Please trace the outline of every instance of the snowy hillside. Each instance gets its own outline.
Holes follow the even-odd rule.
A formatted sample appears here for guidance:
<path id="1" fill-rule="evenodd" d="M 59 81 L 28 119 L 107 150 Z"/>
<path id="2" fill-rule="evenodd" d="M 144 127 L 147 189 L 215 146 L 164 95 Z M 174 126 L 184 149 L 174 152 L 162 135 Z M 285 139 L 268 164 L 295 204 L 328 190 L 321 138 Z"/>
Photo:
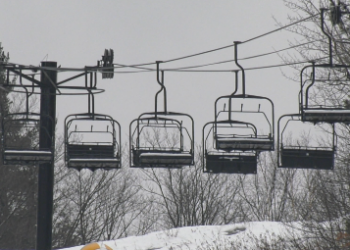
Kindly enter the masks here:
<path id="1" fill-rule="evenodd" d="M 279 237 L 285 238 L 285 236 L 290 235 L 292 231 L 295 233 L 296 229 L 278 222 L 252 222 L 248 223 L 244 223 L 221 226 L 208 226 L 188 227 L 156 232 L 141 236 L 134 236 L 111 241 L 99 242 L 100 246 L 106 245 L 115 250 L 167 250 L 194 249 L 198 250 L 213 249 L 247 249 L 243 247 L 253 247 L 256 241 L 270 242 Z M 84 246 L 76 246 L 78 247 L 67 248 L 64 250 L 79 250 Z M 298 224 L 294 224 L 296 227 Z M 103 246 L 101 249 L 105 249 Z"/>

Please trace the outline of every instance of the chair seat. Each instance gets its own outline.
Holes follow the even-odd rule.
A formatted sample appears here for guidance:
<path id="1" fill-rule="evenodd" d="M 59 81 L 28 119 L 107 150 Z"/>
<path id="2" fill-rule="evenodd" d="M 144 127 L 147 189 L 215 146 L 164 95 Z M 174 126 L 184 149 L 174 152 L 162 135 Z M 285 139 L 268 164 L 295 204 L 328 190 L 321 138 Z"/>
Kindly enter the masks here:
<path id="1" fill-rule="evenodd" d="M 340 122 L 350 122 L 350 110 L 348 109 L 342 109 L 322 108 L 310 108 L 306 109 L 302 109 L 302 119 L 303 121 L 318 122 L 327 122 L 331 123 Z"/>
<path id="2" fill-rule="evenodd" d="M 191 153 L 174 150 L 134 150 L 133 152 L 134 160 L 134 164 L 136 168 L 137 166 L 144 167 L 172 167 L 170 166 L 179 167 L 193 164 L 193 156 Z"/>
<path id="3" fill-rule="evenodd" d="M 216 149 L 225 150 L 273 150 L 274 146 L 274 140 L 266 137 L 234 137 L 217 137 L 216 140 Z"/>
<path id="4" fill-rule="evenodd" d="M 50 163 L 52 160 L 52 156 L 53 158 L 52 152 L 48 150 L 4 150 L 3 154 L 4 164 L 11 164 L 20 165 L 33 164 Z"/>
<path id="5" fill-rule="evenodd" d="M 286 168 L 309 169 L 321 169 L 330 170 L 334 168 L 334 150 L 316 149 L 318 148 L 308 149 L 289 148 L 287 149 L 281 149 L 280 153 L 281 157 L 281 168 Z"/>
<path id="6" fill-rule="evenodd" d="M 213 173 L 227 173 L 248 174 L 256 174 L 257 170 L 257 156 L 253 155 L 245 155 L 223 154 L 206 154 L 205 161 L 206 168 L 206 172 Z"/>
<path id="7" fill-rule="evenodd" d="M 120 166 L 120 159 L 116 158 L 74 158 L 68 160 L 68 167 L 71 168 L 75 168 L 79 169 L 86 168 L 92 169 L 103 168 L 119 168 Z"/>

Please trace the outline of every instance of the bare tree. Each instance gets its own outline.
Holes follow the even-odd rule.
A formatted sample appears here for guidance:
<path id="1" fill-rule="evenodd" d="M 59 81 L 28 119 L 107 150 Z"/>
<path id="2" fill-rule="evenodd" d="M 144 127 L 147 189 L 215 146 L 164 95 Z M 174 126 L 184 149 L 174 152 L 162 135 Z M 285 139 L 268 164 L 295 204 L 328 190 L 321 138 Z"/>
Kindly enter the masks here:
<path id="1" fill-rule="evenodd" d="M 238 203 L 235 203 L 239 189 L 237 185 L 230 181 L 230 176 L 224 175 L 202 174 L 202 168 L 201 157 L 198 156 L 195 166 L 178 169 L 150 169 L 144 171 L 145 177 L 143 190 L 148 193 L 150 199 L 159 206 L 160 217 L 163 222 L 163 227 L 168 228 L 199 225 L 209 225 L 227 223 L 241 220 Z"/>

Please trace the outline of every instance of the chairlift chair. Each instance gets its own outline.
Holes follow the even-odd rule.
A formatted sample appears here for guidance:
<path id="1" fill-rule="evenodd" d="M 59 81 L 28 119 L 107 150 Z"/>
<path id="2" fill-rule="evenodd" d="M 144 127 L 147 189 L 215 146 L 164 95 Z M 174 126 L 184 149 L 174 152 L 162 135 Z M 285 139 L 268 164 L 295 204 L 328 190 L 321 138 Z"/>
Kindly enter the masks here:
<path id="1" fill-rule="evenodd" d="M 193 140 L 194 130 L 193 120 L 191 116 L 182 113 L 168 112 L 159 112 L 155 113 L 144 113 L 139 116 L 139 118 L 133 120 L 130 125 L 130 165 L 133 167 L 178 168 L 195 164 L 194 163 L 194 144 Z M 190 131 L 183 125 L 183 121 L 186 120 L 190 123 Z"/>
<path id="2" fill-rule="evenodd" d="M 110 116 L 108 115 L 93 113 L 84 113 L 82 114 L 72 114 L 67 116 L 65 120 L 65 158 L 68 168 L 74 168 L 80 170 L 84 168 L 87 168 L 91 170 L 100 169 L 115 169 L 121 167 L 121 133 L 120 124 Z"/>
<path id="3" fill-rule="evenodd" d="M 318 85 L 317 83 L 324 82 L 330 82 L 330 84 L 336 84 L 342 82 L 346 82 L 350 80 L 346 79 L 317 79 L 317 74 L 316 76 L 317 69 L 326 69 L 330 71 L 338 70 L 346 70 L 350 66 L 344 65 L 332 65 L 328 64 L 316 65 L 313 63 L 312 65 L 308 65 L 302 69 L 300 78 L 301 80 L 301 89 L 299 95 L 299 104 L 301 117 L 302 121 L 312 122 L 315 123 L 319 122 L 336 123 L 350 123 L 350 107 L 345 102 L 336 104 L 328 102 L 320 103 L 315 103 L 310 100 L 311 96 L 311 91 L 316 89 Z M 304 80 L 303 76 L 306 69 L 312 67 L 311 80 L 308 85 L 308 80 Z M 340 99 L 336 98 L 337 102 Z"/>
<path id="4" fill-rule="evenodd" d="M 54 131 L 47 131 L 50 127 L 46 125 L 51 124 L 52 130 L 54 130 L 55 118 L 43 114 L 35 113 L 29 111 L 29 98 L 34 92 L 34 84 L 32 81 L 31 91 L 28 90 L 28 86 L 25 86 L 22 82 L 22 75 L 18 78 L 20 83 L 19 87 L 23 88 L 26 97 L 25 108 L 26 108 L 25 112 L 21 112 L 3 115 L 1 123 L 2 158 L 4 165 L 32 165 L 48 163 L 52 163 L 54 158 Z M 45 141 L 45 147 L 41 146 L 40 147 L 41 141 Z"/>
<path id="5" fill-rule="evenodd" d="M 203 128 L 202 136 L 203 150 L 202 155 L 203 159 L 203 171 L 211 173 L 232 173 L 255 174 L 257 169 L 257 162 L 258 154 L 262 151 L 270 151 L 274 150 L 274 104 L 269 98 L 245 94 L 245 75 L 243 67 L 238 62 L 237 54 L 238 50 L 237 48 L 240 42 L 235 42 L 235 63 L 240 69 L 242 76 L 242 94 L 236 94 L 238 90 L 238 70 L 235 71 L 235 91 L 230 95 L 222 96 L 216 99 L 214 107 L 214 121 L 206 123 Z M 244 107 L 242 101 L 246 102 L 259 103 L 254 109 Z M 223 110 L 218 111 L 218 104 L 220 100 L 226 101 Z M 261 124 L 255 120 L 255 118 L 262 119 L 263 125 L 268 131 L 261 132 Z M 239 104 L 238 108 L 232 108 L 232 104 L 236 105 Z M 213 142 L 211 148 L 209 145 L 210 138 Z M 228 110 L 224 109 L 228 103 Z M 264 106 L 261 110 L 261 102 Z"/>
<path id="6" fill-rule="evenodd" d="M 332 36 L 326 32 L 324 14 L 326 11 L 330 11 L 331 21 L 333 26 L 341 22 L 341 15 L 348 12 L 342 12 L 339 5 L 329 9 L 321 8 L 320 19 L 321 23 L 320 26 L 323 33 L 328 39 L 329 60 L 328 64 L 322 64 L 316 65 L 314 61 L 311 65 L 306 66 L 301 70 L 300 79 L 301 89 L 299 95 L 299 107 L 302 121 L 306 121 L 315 123 L 319 122 L 334 123 L 340 122 L 345 123 L 350 123 L 350 107 L 346 103 L 340 104 L 329 103 L 323 104 L 315 103 L 311 103 L 311 90 L 317 88 L 315 82 L 322 82 L 322 80 L 318 80 L 316 74 L 316 70 L 326 69 L 330 72 L 327 73 L 338 72 L 345 69 L 346 75 L 345 79 L 339 78 L 339 74 L 335 79 L 326 79 L 332 83 L 330 84 L 339 83 L 343 81 L 348 82 L 349 80 L 349 73 L 348 69 L 350 65 L 338 65 L 333 63 L 333 55 Z M 304 71 L 311 67 L 312 69 L 312 76 L 311 83 L 307 85 L 303 78 Z M 342 98 L 334 98 L 338 100 Z"/>
<path id="7" fill-rule="evenodd" d="M 194 123 L 193 118 L 189 115 L 184 113 L 172 112 L 167 111 L 166 89 L 164 85 L 164 72 L 161 70 L 161 80 L 159 67 L 160 61 L 157 61 L 157 81 L 161 88 L 155 95 L 155 112 L 149 112 L 141 114 L 138 118 L 133 120 L 130 124 L 129 129 L 130 163 L 130 167 L 153 168 L 179 168 L 186 166 L 194 165 Z M 164 111 L 160 112 L 157 109 L 158 94 L 163 91 L 164 97 Z"/>
<path id="8" fill-rule="evenodd" d="M 229 140 L 227 144 L 226 141 L 220 142 L 218 143 L 215 139 L 215 135 L 213 135 L 216 128 L 222 125 L 227 125 L 227 121 L 218 121 L 214 122 L 209 122 L 204 125 L 203 130 L 202 139 L 203 137 L 203 149 L 202 156 L 203 168 L 203 172 L 210 173 L 226 173 L 249 174 L 256 174 L 257 170 L 257 162 L 258 154 L 256 151 L 249 149 L 250 143 L 244 140 L 236 141 Z M 241 126 L 243 128 L 245 127 L 246 123 L 238 121 L 230 121 L 230 125 L 236 124 L 236 128 Z M 213 144 L 210 148 L 209 143 L 210 139 L 212 139 Z M 244 148 L 244 151 L 236 149 L 238 148 Z"/>
<path id="9" fill-rule="evenodd" d="M 316 146 L 301 145 L 291 142 L 288 143 L 284 141 L 284 133 L 286 132 L 286 128 L 291 121 L 298 122 L 302 122 L 301 115 L 299 114 L 291 114 L 287 115 L 284 115 L 279 118 L 278 123 L 278 165 L 279 168 L 309 169 L 315 169 L 332 170 L 334 167 L 334 157 L 336 150 L 335 143 L 336 137 L 333 123 L 332 127 L 332 134 L 333 132 L 332 145 L 330 146 Z M 280 133 L 280 126 L 282 119 L 288 117 L 288 119 L 283 128 Z"/>
<path id="10" fill-rule="evenodd" d="M 1 135 L 2 147 L 2 158 L 4 165 L 33 165 L 52 162 L 54 157 L 54 139 L 49 136 L 47 137 L 52 139 L 50 145 L 48 148 L 39 148 L 39 137 L 40 131 L 43 131 L 49 135 L 51 134 L 42 125 L 41 119 L 45 116 L 35 113 L 24 112 L 22 113 L 13 113 L 4 116 L 2 120 L 2 131 Z M 52 124 L 54 123 L 51 117 L 46 118 L 50 119 Z"/>
<path id="11" fill-rule="evenodd" d="M 231 95 L 229 96 L 223 96 L 218 98 L 215 103 L 215 117 L 213 134 L 215 142 L 215 149 L 222 150 L 239 150 L 244 151 L 248 150 L 265 151 L 274 151 L 274 107 L 273 103 L 269 98 L 251 95 Z M 258 105 L 255 110 L 245 110 L 242 103 L 239 109 L 231 109 L 232 101 L 240 101 L 243 100 L 256 100 L 267 102 L 268 110 L 272 113 L 268 114 L 260 108 L 261 104 Z M 228 99 L 229 106 L 227 110 L 217 111 L 218 101 L 222 99 Z M 262 118 L 268 130 L 263 132 L 259 129 L 262 125 L 254 121 L 260 117 Z M 238 117 L 242 114 L 249 115 L 252 119 L 245 121 Z M 227 119 L 218 121 L 218 120 L 221 115 L 225 115 Z M 234 115 L 235 120 L 231 119 Z"/>
<path id="12" fill-rule="evenodd" d="M 215 120 L 206 124 L 203 128 L 203 171 L 211 173 L 232 173 L 255 174 L 257 169 L 257 162 L 258 154 L 263 151 L 274 151 L 274 110 L 273 103 L 269 98 L 250 95 L 230 95 L 219 97 L 215 103 Z M 240 109 L 232 109 L 232 101 L 241 101 L 242 99 L 263 101 L 268 106 L 267 110 L 271 111 L 270 116 L 258 106 L 256 110 L 245 110 L 241 104 Z M 265 122 L 269 130 L 264 133 L 259 130 L 261 124 L 250 122 L 252 121 L 237 120 L 241 114 L 248 115 L 252 117 L 260 116 Z M 228 110 L 224 109 L 219 112 L 217 106 L 220 99 L 227 99 L 229 104 Z M 225 116 L 225 120 L 218 120 L 221 116 Z M 211 139 L 213 144 L 210 148 L 209 143 Z M 253 121 L 256 119 L 249 119 Z"/>

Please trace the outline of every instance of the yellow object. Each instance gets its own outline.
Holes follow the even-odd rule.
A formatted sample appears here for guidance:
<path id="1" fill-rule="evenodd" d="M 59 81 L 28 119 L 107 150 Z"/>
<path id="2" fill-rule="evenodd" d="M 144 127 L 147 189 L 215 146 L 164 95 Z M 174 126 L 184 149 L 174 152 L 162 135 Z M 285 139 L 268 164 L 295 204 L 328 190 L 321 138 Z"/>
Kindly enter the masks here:
<path id="1" fill-rule="evenodd" d="M 91 243 L 86 245 L 82 248 L 80 249 L 83 250 L 113 250 L 112 248 L 107 245 L 102 243 L 100 247 L 100 244 L 95 242 L 93 243 Z"/>

